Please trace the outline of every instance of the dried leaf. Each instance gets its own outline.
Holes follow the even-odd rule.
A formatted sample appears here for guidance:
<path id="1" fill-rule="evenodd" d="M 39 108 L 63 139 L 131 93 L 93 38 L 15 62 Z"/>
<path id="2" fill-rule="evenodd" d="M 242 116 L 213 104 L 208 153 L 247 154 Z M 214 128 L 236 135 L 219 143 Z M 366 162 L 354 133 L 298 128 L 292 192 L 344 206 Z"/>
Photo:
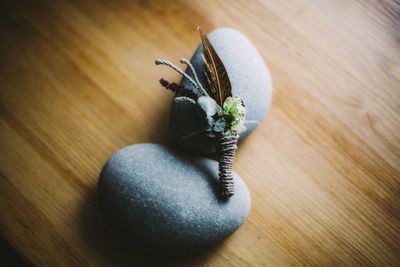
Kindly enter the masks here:
<path id="1" fill-rule="evenodd" d="M 209 93 L 211 97 L 213 97 L 222 108 L 224 102 L 227 97 L 232 96 L 231 88 L 231 84 L 226 70 L 224 65 L 206 35 L 202 31 L 200 27 L 198 29 L 202 41 L 203 49 L 203 55 L 205 75 L 206 76 L 210 91 Z"/>

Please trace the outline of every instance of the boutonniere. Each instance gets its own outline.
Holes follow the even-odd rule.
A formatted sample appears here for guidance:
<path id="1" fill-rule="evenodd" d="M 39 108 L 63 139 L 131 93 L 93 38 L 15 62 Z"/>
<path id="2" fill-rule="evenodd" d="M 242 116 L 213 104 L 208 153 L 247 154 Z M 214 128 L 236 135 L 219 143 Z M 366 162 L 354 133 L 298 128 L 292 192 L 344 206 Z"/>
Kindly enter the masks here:
<path id="1" fill-rule="evenodd" d="M 189 60 L 183 58 L 179 61 L 190 69 L 191 76 L 169 61 L 158 59 L 154 62 L 158 65 L 165 65 L 170 67 L 187 79 L 194 86 L 195 90 L 191 90 L 175 83 L 171 83 L 164 79 L 160 79 L 160 84 L 164 87 L 176 93 L 175 101 L 185 101 L 194 104 L 198 107 L 199 121 L 207 136 L 216 140 L 216 150 L 218 155 L 219 167 L 219 178 L 222 198 L 228 198 L 234 195 L 235 191 L 234 182 L 232 174 L 233 161 L 240 133 L 245 130 L 244 123 L 246 108 L 241 98 L 233 95 L 230 81 L 225 67 L 209 40 L 199 26 L 198 31 L 199 31 L 203 48 L 204 72 L 207 82 L 207 86 L 203 86 L 199 81 L 197 73 Z"/>

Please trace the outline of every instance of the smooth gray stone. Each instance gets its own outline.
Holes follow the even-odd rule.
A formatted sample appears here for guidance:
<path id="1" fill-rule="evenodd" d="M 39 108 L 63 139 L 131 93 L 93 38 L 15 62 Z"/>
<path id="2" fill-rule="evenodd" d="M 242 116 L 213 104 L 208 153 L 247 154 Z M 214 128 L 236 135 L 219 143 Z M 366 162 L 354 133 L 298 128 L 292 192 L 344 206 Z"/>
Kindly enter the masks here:
<path id="1" fill-rule="evenodd" d="M 138 144 L 123 148 L 112 156 L 103 167 L 99 180 L 98 189 L 100 199 L 109 216 L 117 223 L 117 227 L 127 234 L 131 239 L 141 243 L 148 249 L 158 249 L 179 254 L 197 252 L 219 242 L 237 230 L 246 218 L 249 212 L 251 201 L 248 188 L 240 177 L 234 173 L 236 189 L 236 194 L 228 200 L 220 200 L 218 193 L 218 163 L 214 160 L 198 157 L 174 150 L 158 144 Z"/>
<path id="2" fill-rule="evenodd" d="M 263 59 L 251 42 L 241 33 L 236 30 L 229 28 L 221 28 L 212 32 L 208 35 L 209 39 L 225 66 L 231 82 L 233 96 L 238 96 L 242 98 L 246 107 L 246 120 L 245 125 L 247 130 L 239 135 L 241 140 L 255 129 L 264 117 L 270 106 L 272 94 L 272 85 L 269 71 Z M 171 116 L 171 133 L 174 139 L 181 147 L 190 152 L 206 154 L 215 152 L 214 140 L 206 137 L 201 130 L 200 122 L 195 105 L 188 103 L 177 103 L 173 102 Z M 203 70 L 202 47 L 200 44 L 191 60 L 196 71 L 203 86 L 207 86 Z M 182 85 L 192 90 L 196 90 L 190 82 L 184 78 L 181 82 Z"/>

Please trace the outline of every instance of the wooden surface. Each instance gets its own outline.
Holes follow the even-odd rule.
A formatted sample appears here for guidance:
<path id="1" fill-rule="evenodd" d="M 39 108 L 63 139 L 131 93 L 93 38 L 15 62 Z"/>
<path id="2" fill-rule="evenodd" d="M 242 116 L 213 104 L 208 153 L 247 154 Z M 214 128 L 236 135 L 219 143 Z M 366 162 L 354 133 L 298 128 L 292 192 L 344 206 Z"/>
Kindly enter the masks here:
<path id="1" fill-rule="evenodd" d="M 190 57 L 199 41 L 196 28 L 199 24 L 207 31 L 223 26 L 231 26 L 243 32 L 253 42 L 269 65 L 274 85 L 272 108 L 260 127 L 240 145 L 234 169 L 246 180 L 252 195 L 252 209 L 249 217 L 242 227 L 217 248 L 193 258 L 168 260 L 171 265 L 194 266 L 301 266 L 400 266 L 400 136 L 400 6 L 393 1 L 350 1 L 346 0 L 324 1 L 299 0 L 279 1 L 100 1 L 25 1 L 2 1 L 0 9 L 0 234 L 21 254 L 37 266 L 134 266 L 163 264 L 163 260 L 139 254 L 116 236 L 101 219 L 95 193 L 99 171 L 109 155 L 128 144 L 146 142 L 171 144 L 168 134 L 168 118 L 172 95 L 160 87 L 157 81 L 161 75 L 176 82 L 179 77 L 167 69 L 154 66 L 153 59 L 160 57 L 176 61 L 182 57 Z"/>

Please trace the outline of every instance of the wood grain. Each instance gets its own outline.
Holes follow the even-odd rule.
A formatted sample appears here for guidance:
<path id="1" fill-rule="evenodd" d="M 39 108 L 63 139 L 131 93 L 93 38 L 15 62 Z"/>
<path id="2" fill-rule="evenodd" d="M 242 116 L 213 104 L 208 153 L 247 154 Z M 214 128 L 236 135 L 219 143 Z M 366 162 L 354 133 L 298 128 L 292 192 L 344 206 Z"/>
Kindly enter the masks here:
<path id="1" fill-rule="evenodd" d="M 331 1 L 292 0 L 284 1 L 99 1 L 1 1 L 0 10 L 0 234 L 19 252 L 36 266 L 134 266 L 165 265 L 164 260 L 140 254 L 109 229 L 100 214 L 95 193 L 99 171 L 109 155 L 128 144 L 151 142 L 172 145 L 168 135 L 168 118 L 172 96 L 156 83 L 160 76 L 177 81 L 179 76 L 154 66 L 153 61 L 157 56 L 175 61 L 182 57 L 190 57 L 199 42 L 196 28 L 199 24 L 207 31 L 224 26 L 235 27 L 249 37 L 269 65 L 274 87 L 272 108 L 258 129 L 240 144 L 234 168 L 246 181 L 252 194 L 252 208 L 249 218 L 237 232 L 215 249 L 193 258 L 169 260 L 170 265 L 197 266 L 400 266 L 400 4 L 395 1 L 349 1 L 345 0 Z"/>

